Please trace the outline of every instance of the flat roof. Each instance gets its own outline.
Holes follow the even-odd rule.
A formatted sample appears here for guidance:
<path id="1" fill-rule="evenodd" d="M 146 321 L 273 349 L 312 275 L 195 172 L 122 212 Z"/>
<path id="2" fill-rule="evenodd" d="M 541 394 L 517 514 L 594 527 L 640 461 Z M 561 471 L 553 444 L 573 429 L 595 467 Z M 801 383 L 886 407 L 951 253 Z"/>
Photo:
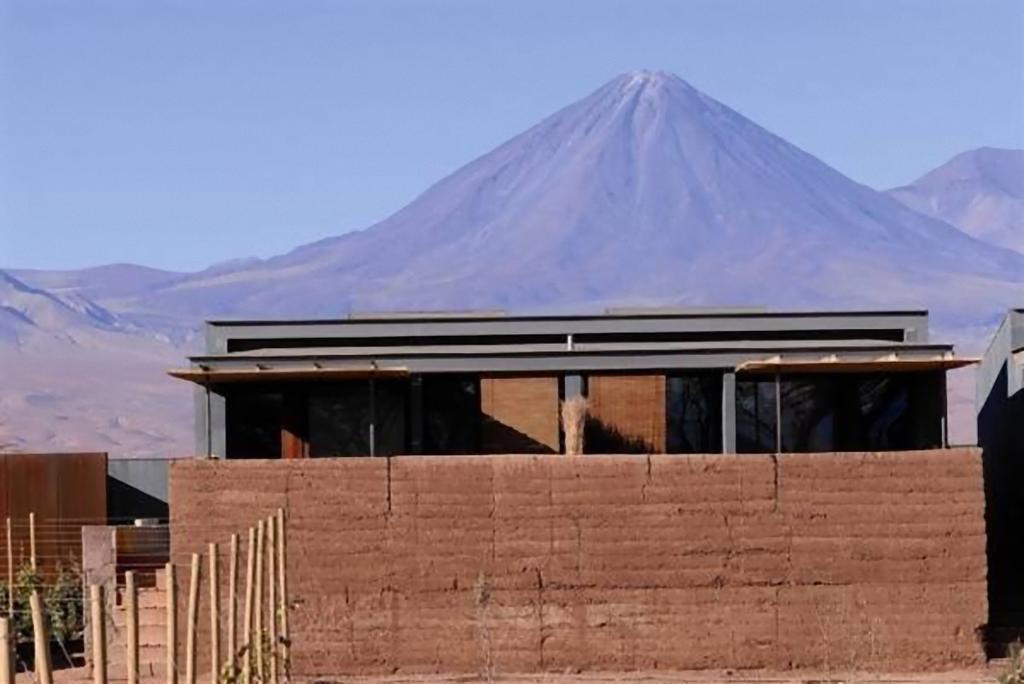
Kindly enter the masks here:
<path id="1" fill-rule="evenodd" d="M 929 343 L 927 310 L 770 311 L 748 307 L 610 309 L 603 313 L 510 315 L 499 311 L 422 312 L 355 314 L 347 318 L 279 320 L 217 320 L 208 323 L 205 353 L 191 356 L 192 369 L 172 372 L 178 378 L 228 378 L 225 372 L 267 379 L 307 373 L 316 378 L 353 376 L 352 364 L 372 365 L 377 375 L 384 367 L 410 373 L 559 373 L 671 371 L 686 369 L 734 369 L 740 364 L 780 355 L 791 360 L 837 355 L 852 363 L 866 363 L 888 355 L 919 359 L 951 358 L 953 345 Z"/>
<path id="2" fill-rule="evenodd" d="M 217 326 L 326 325 L 367 322 L 391 322 L 406 323 L 420 321 L 432 322 L 493 321 L 525 322 L 534 321 L 625 320 L 649 318 L 691 319 L 696 318 L 790 318 L 831 316 L 856 318 L 863 317 L 928 316 L 927 309 L 885 310 L 767 310 L 756 307 L 664 308 L 630 308 L 610 308 L 603 312 L 584 314 L 547 313 L 543 314 L 509 314 L 503 311 L 435 311 L 357 312 L 341 317 L 324 318 L 228 319 L 209 319 L 206 324 Z"/>
<path id="3" fill-rule="evenodd" d="M 639 354 L 663 352 L 695 352 L 712 351 L 757 353 L 768 350 L 782 350 L 800 352 L 823 350 L 854 351 L 944 353 L 952 351 L 952 344 L 922 344 L 895 342 L 888 343 L 875 340 L 840 340 L 724 340 L 644 342 L 578 342 L 569 347 L 564 343 L 483 344 L 352 346 L 265 348 L 216 354 L 198 355 L 188 357 L 195 363 L 206 363 L 231 360 L 264 361 L 294 359 L 315 359 L 341 357 L 372 358 L 436 356 L 572 355 L 589 354 Z"/>

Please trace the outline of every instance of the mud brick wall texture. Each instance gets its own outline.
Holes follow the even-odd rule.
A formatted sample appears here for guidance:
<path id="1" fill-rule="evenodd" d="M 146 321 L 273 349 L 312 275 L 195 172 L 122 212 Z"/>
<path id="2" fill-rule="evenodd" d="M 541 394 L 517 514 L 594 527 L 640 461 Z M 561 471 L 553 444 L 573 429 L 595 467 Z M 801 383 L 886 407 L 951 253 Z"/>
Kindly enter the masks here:
<path id="1" fill-rule="evenodd" d="M 178 461 L 171 468 L 172 553 L 183 578 L 189 554 L 216 540 L 224 554 L 231 532 L 245 531 L 255 518 L 286 507 L 294 673 L 301 676 L 425 672 L 497 672 L 674 670 L 704 668 L 855 668 L 892 671 L 953 668 L 983 660 L 976 631 L 986 620 L 986 566 L 980 457 L 974 448 L 923 452 L 757 456 L 582 456 L 409 457 L 282 461 Z M 204 597 L 199 622 L 201 636 L 210 626 Z"/>

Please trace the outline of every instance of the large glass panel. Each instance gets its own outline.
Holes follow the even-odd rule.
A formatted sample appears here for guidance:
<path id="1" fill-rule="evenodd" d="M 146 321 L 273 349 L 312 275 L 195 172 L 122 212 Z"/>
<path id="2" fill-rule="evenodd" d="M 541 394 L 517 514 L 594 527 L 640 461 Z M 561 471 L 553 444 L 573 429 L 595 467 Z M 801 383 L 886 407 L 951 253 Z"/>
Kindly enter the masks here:
<path id="1" fill-rule="evenodd" d="M 379 456 L 389 456 L 407 453 L 406 441 L 408 382 L 397 380 L 376 381 L 375 388 L 375 454 Z"/>
<path id="2" fill-rule="evenodd" d="M 666 378 L 666 449 L 668 453 L 719 453 L 722 447 L 721 416 L 722 375 L 715 373 L 671 375 Z"/>
<path id="3" fill-rule="evenodd" d="M 762 379 L 750 379 L 736 380 L 736 417 L 737 451 L 741 453 L 772 453 L 776 451 L 776 403 L 774 378 L 766 380 Z"/>
<path id="4" fill-rule="evenodd" d="M 369 381 L 355 381 L 322 386 L 311 390 L 308 403 L 309 451 L 311 457 L 370 456 L 369 430 L 370 420 L 370 398 Z"/>
<path id="5" fill-rule="evenodd" d="M 423 377 L 423 427 L 424 451 L 428 454 L 478 454 L 480 439 L 481 409 L 478 378 L 472 376 L 450 375 L 429 375 Z"/>
<path id="6" fill-rule="evenodd" d="M 900 372 L 888 374 L 856 374 L 850 373 L 783 375 L 780 382 L 781 408 L 781 447 L 783 452 L 809 452 L 899 450 L 935 448 L 942 444 L 943 384 L 941 374 Z M 745 380 L 737 383 L 737 442 L 739 452 L 774 452 L 774 427 L 775 419 L 774 378 L 760 380 Z"/>
<path id="7" fill-rule="evenodd" d="M 226 395 L 226 443 L 227 457 L 233 459 L 264 459 L 281 458 L 281 432 L 283 409 L 283 398 L 281 393 L 259 389 L 254 387 L 246 387 L 245 389 L 235 390 Z"/>
<path id="8" fill-rule="evenodd" d="M 393 380 L 374 380 L 372 386 L 370 380 L 355 380 L 350 382 L 334 383 L 311 389 L 308 406 L 309 428 L 309 451 L 311 457 L 366 456 L 372 455 L 383 456 L 405 453 L 406 433 L 406 407 L 407 383 Z M 371 449 L 371 423 L 373 427 L 373 449 Z"/>
<path id="9" fill-rule="evenodd" d="M 923 449 L 940 447 L 942 443 L 943 395 L 945 390 L 942 375 L 937 372 L 923 373 L 902 373 L 885 376 L 868 376 L 859 378 L 856 388 L 858 406 L 863 428 L 859 449 L 870 450 Z"/>
<path id="10" fill-rule="evenodd" d="M 827 375 L 783 377 L 780 388 L 782 405 L 781 418 L 781 446 L 783 452 L 811 452 L 834 451 L 838 448 L 836 440 L 837 416 L 841 411 L 839 406 L 845 383 L 843 378 Z M 851 417 L 848 412 L 842 416 L 847 420 Z"/>

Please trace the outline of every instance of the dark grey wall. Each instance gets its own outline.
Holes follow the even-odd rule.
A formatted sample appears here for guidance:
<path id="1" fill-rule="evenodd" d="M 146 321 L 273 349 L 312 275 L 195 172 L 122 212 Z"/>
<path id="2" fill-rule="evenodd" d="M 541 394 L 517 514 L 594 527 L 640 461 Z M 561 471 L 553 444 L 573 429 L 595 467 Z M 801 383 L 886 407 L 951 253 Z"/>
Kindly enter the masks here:
<path id="1" fill-rule="evenodd" d="M 168 518 L 168 473 L 170 460 L 165 459 L 110 459 L 107 464 L 107 499 L 108 517 L 112 523 L 118 523 L 137 518 Z"/>
<path id="2" fill-rule="evenodd" d="M 1024 498 L 1024 381 L 1022 364 L 1014 358 L 1014 351 L 1024 347 L 1024 311 L 1010 311 L 993 338 L 977 374 L 978 441 L 982 451 L 986 499 L 986 521 L 988 562 L 989 624 L 993 642 L 998 646 L 1024 631 Z"/>

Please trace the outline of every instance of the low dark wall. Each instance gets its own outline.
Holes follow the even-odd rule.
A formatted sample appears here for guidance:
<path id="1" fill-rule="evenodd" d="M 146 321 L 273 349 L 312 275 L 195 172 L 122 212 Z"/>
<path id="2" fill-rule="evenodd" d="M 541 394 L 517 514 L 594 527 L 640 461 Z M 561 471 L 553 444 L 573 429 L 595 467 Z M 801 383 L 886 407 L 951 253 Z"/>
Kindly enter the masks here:
<path id="1" fill-rule="evenodd" d="M 171 467 L 172 554 L 183 577 L 189 554 L 216 540 L 224 553 L 229 537 L 282 505 L 288 512 L 288 554 L 294 670 L 300 676 L 402 672 L 510 672 L 717 668 L 857 668 L 889 670 L 946 668 L 976 663 L 984 658 L 975 632 L 986 620 L 984 505 L 979 452 L 965 449 L 927 452 L 761 456 L 582 456 L 416 457 L 291 461 L 182 461 Z M 209 626 L 204 602 L 198 625 Z"/>

